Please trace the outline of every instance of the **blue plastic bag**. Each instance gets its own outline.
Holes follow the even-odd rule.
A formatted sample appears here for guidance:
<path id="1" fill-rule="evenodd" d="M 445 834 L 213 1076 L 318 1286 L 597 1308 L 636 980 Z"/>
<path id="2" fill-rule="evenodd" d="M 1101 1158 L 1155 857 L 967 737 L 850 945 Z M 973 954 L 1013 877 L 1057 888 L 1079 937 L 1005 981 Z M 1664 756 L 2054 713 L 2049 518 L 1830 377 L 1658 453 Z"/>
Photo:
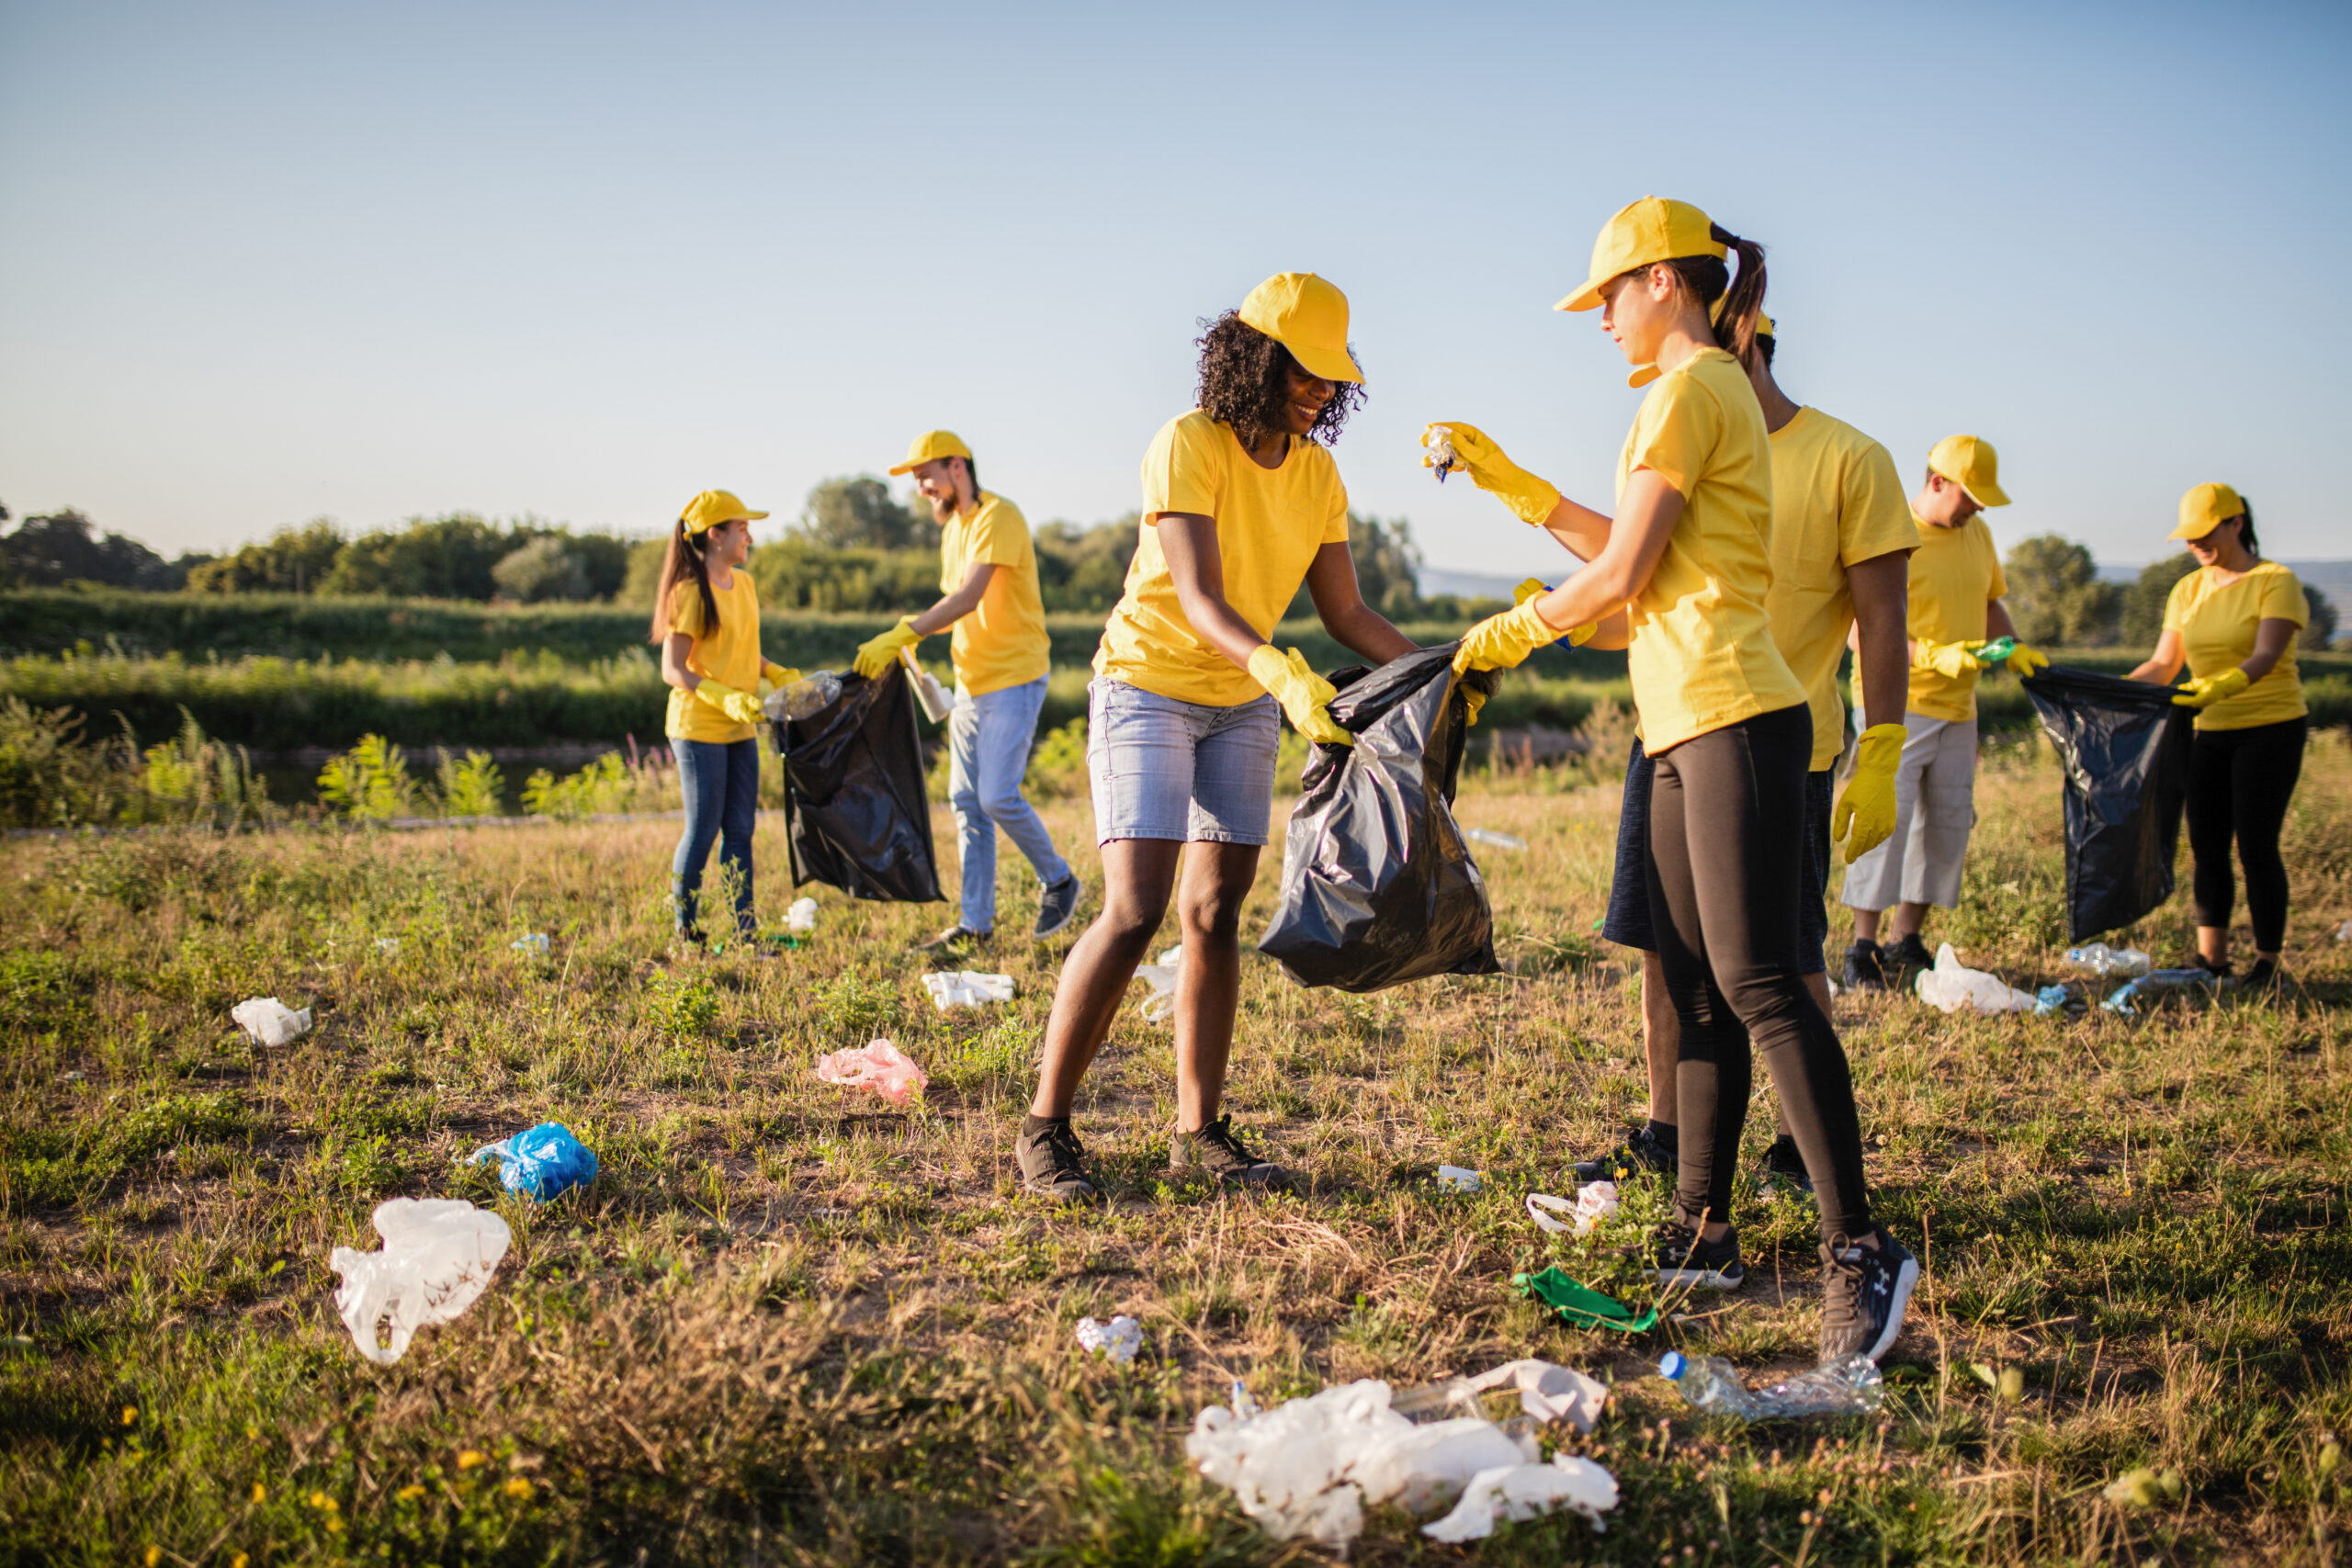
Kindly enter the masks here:
<path id="1" fill-rule="evenodd" d="M 477 1165 L 492 1156 L 500 1159 L 502 1182 L 508 1190 L 542 1201 L 576 1186 L 584 1186 L 594 1179 L 598 1169 L 597 1156 L 560 1123 L 547 1122 L 475 1151 L 466 1163 Z"/>

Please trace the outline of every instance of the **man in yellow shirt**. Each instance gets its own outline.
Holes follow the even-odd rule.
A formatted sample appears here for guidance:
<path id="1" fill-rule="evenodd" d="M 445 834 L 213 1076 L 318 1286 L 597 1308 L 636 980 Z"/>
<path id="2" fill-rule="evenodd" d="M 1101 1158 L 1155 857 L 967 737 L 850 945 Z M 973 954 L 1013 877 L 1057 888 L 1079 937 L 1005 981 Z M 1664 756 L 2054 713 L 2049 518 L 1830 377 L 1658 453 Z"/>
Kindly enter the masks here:
<path id="1" fill-rule="evenodd" d="M 870 680 L 923 637 L 953 626 L 951 654 L 957 691 L 949 727 L 951 755 L 950 801 L 960 830 L 961 886 L 958 920 L 921 947 L 944 957 L 961 956 L 992 939 L 996 912 L 996 832 L 1001 827 L 1028 859 L 1041 882 L 1041 906 L 1033 935 L 1041 941 L 1068 928 L 1079 911 L 1080 885 L 1021 788 L 1046 685 L 1050 652 L 1033 541 L 1024 518 L 1012 503 L 978 487 L 971 450 L 954 433 L 937 429 L 918 436 L 891 475 L 911 474 L 942 528 L 942 599 L 859 648 L 854 669 Z"/>
<path id="2" fill-rule="evenodd" d="M 1841 901 L 1854 911 L 1855 939 L 1845 956 L 1844 981 L 1849 987 L 1882 988 L 1890 976 L 1933 966 L 1920 933 L 1930 906 L 1956 907 L 1973 814 L 1973 792 L 1977 750 L 1975 688 L 1981 669 L 1997 660 L 2021 677 L 2049 662 L 2039 651 L 2018 645 L 1997 660 L 1981 656 L 1988 640 L 2014 639 L 2016 631 L 2002 602 L 2007 587 L 1998 555 L 1981 512 L 2009 502 L 1997 481 L 1997 457 L 1990 442 L 1962 434 L 1934 446 L 1923 487 L 1911 501 L 1918 541 L 1908 566 L 1909 686 L 1906 730 L 1895 773 L 1895 824 L 1886 841 L 1849 863 Z M 1894 904 L 1893 947 L 1882 950 L 1877 941 L 1883 911 Z"/>

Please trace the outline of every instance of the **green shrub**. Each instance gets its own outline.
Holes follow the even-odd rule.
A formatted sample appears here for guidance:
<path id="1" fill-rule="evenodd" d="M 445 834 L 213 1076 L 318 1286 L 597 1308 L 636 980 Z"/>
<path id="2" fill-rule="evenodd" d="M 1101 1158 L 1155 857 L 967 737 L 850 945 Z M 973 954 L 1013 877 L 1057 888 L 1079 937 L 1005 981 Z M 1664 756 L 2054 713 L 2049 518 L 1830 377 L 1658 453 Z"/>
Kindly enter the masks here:
<path id="1" fill-rule="evenodd" d="M 461 760 L 443 751 L 436 776 L 443 813 L 453 818 L 494 816 L 503 813 L 504 777 L 490 755 L 480 750 L 469 750 Z"/>
<path id="2" fill-rule="evenodd" d="M 317 780 L 321 799 L 330 808 L 353 820 L 382 820 L 416 814 L 416 785 L 408 774 L 405 756 L 401 750 L 378 735 L 365 735 L 356 748 L 327 761 Z"/>

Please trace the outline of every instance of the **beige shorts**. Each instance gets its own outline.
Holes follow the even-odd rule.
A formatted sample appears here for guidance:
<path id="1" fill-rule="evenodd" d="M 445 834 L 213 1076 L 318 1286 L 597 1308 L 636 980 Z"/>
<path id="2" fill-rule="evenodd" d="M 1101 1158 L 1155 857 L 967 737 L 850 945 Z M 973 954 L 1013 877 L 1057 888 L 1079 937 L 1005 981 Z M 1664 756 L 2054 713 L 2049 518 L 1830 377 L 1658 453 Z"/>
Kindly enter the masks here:
<path id="1" fill-rule="evenodd" d="M 1895 773 L 1896 822 L 1890 837 L 1849 865 L 1840 895 L 1840 902 L 1850 908 L 1878 913 L 1900 902 L 1957 907 L 1969 837 L 1975 818 L 1973 797 L 1978 736 L 1976 720 L 1949 721 L 1914 714 L 1905 716 L 1906 736 Z"/>

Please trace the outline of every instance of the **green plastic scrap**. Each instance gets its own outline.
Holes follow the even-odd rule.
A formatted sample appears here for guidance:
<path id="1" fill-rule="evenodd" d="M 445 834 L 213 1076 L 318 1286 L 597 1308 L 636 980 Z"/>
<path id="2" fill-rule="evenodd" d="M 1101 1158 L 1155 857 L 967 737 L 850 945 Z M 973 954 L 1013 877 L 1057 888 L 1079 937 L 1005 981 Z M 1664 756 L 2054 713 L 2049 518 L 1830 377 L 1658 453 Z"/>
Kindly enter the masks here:
<path id="1" fill-rule="evenodd" d="M 2005 637 L 1982 643 L 1973 651 L 1973 656 L 1982 668 L 2006 661 L 2015 651 L 2017 645 L 2014 637 Z"/>
<path id="2" fill-rule="evenodd" d="M 1628 1334 L 1645 1331 L 1656 1325 L 1660 1317 L 1655 1306 L 1636 1317 L 1628 1306 L 1579 1283 L 1552 1266 L 1538 1274 L 1515 1274 L 1512 1284 L 1521 1292 L 1544 1302 L 1570 1326 L 1611 1329 Z"/>

